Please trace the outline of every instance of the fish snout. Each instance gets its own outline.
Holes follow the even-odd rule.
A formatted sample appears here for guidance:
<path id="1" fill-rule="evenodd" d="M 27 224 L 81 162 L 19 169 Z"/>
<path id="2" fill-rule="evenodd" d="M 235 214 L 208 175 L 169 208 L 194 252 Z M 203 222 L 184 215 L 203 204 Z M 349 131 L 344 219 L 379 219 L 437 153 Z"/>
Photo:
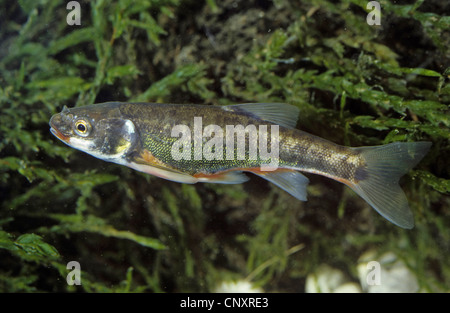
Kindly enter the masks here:
<path id="1" fill-rule="evenodd" d="M 52 116 L 49 122 L 50 130 L 50 132 L 54 135 L 59 139 L 63 141 L 68 142 L 70 138 L 71 128 L 71 119 L 66 115 L 64 115 L 60 113 L 59 113 Z"/>

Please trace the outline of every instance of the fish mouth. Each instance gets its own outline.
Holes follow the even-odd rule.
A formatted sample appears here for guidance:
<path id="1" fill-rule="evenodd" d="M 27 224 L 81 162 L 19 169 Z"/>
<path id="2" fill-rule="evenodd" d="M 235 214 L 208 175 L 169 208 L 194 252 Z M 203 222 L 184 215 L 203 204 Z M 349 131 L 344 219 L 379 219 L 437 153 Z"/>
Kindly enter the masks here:
<path id="1" fill-rule="evenodd" d="M 66 136 L 57 129 L 50 125 L 51 126 L 50 131 L 52 134 L 62 141 L 66 142 L 67 144 L 70 140 L 70 137 L 68 136 Z"/>
<path id="2" fill-rule="evenodd" d="M 55 125 L 61 125 L 61 120 L 62 116 L 59 114 L 55 114 L 55 115 L 51 117 L 50 122 L 49 120 L 50 131 L 53 135 L 62 141 L 66 143 L 69 143 L 70 139 L 70 136 L 65 135 L 65 134 L 58 129 L 60 128 Z"/>

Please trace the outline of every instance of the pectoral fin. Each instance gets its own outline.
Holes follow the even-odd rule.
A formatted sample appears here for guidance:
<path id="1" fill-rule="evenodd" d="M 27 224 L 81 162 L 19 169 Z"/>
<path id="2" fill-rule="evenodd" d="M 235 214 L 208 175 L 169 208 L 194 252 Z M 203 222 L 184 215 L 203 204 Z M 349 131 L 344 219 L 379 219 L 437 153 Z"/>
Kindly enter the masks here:
<path id="1" fill-rule="evenodd" d="M 184 183 L 193 184 L 198 182 L 199 180 L 191 175 L 170 168 L 158 159 L 153 156 L 149 151 L 145 150 L 137 157 L 136 157 L 125 165 L 138 171 L 153 175 L 158 177 L 177 182 Z"/>
<path id="2" fill-rule="evenodd" d="M 222 172 L 214 174 L 197 174 L 193 176 L 198 179 L 199 182 L 215 183 L 228 184 L 237 184 L 245 182 L 249 180 L 249 179 L 246 175 L 241 172 L 243 171 L 225 171 L 227 172 Z"/>

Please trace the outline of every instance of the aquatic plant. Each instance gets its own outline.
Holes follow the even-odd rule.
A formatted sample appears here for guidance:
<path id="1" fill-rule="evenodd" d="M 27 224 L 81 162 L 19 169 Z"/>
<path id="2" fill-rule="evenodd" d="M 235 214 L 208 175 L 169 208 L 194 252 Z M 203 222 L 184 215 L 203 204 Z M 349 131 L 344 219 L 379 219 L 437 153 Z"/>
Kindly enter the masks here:
<path id="1" fill-rule="evenodd" d="M 155 0 L 149 1 L 101 1 L 81 2 L 81 25 L 67 25 L 66 1 L 23 0 L 11 3 L 1 2 L 0 49 L 0 291 L 35 291 L 160 292 L 213 290 L 222 281 L 244 278 L 267 291 L 303 291 L 306 276 L 323 263 L 339 268 L 355 279 L 358 257 L 371 247 L 381 254 L 392 250 L 416 275 L 423 291 L 448 291 L 450 284 L 450 262 L 446 252 L 450 249 L 450 168 L 448 162 L 450 155 L 450 67 L 450 21 L 448 5 L 437 1 L 418 1 L 404 5 L 381 1 L 381 25 L 367 25 L 367 1 L 354 0 L 330 1 L 224 1 Z M 61 144 L 49 132 L 48 119 L 65 105 L 70 107 L 105 101 L 136 101 L 223 104 L 250 102 L 286 102 L 300 107 L 298 128 L 339 143 L 354 146 L 383 144 L 395 141 L 431 140 L 434 146 L 421 164 L 401 181 L 416 219 L 416 229 L 403 230 L 383 220 L 349 189 L 331 181 L 310 174 L 309 201 L 303 203 L 256 177 L 244 185 L 183 185 L 166 181 L 98 160 Z M 69 272 L 66 266 L 70 260 L 81 264 L 81 285 L 68 285 L 65 279 Z"/>

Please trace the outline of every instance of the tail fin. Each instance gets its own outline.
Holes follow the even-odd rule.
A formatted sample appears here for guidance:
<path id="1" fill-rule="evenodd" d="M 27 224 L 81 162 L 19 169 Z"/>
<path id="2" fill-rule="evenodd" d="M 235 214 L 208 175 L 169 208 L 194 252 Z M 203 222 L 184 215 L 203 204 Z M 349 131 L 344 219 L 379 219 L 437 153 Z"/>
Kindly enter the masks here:
<path id="1" fill-rule="evenodd" d="M 360 152 L 366 163 L 365 169 L 355 175 L 359 182 L 350 186 L 353 190 L 365 200 L 379 213 L 384 217 L 393 223 L 403 228 L 410 229 L 414 227 L 414 219 L 405 195 L 398 183 L 399 179 L 418 163 L 426 154 L 431 146 L 430 142 L 398 142 L 380 146 L 352 148 Z"/>

